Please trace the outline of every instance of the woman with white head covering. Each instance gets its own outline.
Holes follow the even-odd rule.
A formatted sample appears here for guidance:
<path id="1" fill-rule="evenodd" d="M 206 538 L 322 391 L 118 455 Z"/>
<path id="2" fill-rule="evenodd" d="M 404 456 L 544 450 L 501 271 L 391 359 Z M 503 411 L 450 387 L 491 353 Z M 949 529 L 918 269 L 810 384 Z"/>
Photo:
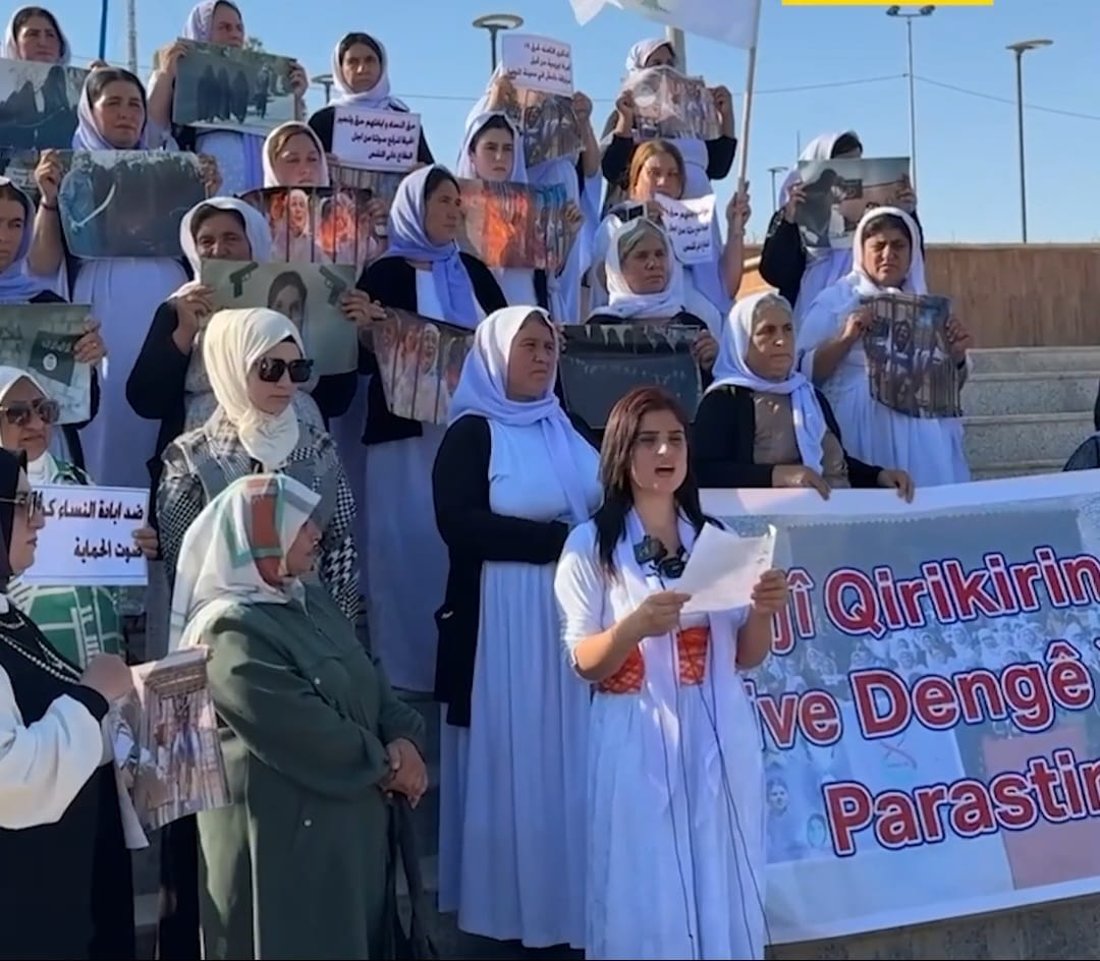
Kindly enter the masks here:
<path id="1" fill-rule="evenodd" d="M 197 816 L 202 876 L 200 913 L 206 959 L 277 957 L 386 958 L 385 947 L 397 919 L 387 830 L 391 815 L 387 795 L 400 794 L 416 804 L 428 785 L 422 755 L 423 719 L 400 701 L 357 639 L 355 629 L 323 589 L 308 580 L 322 539 L 323 509 L 317 492 L 285 475 L 267 474 L 237 479 L 202 511 L 185 537 L 173 604 L 172 647 L 208 647 L 207 679 L 218 720 L 230 784 L 247 784 L 230 806 Z M 305 830 L 308 844 L 290 843 Z"/>
<path id="2" fill-rule="evenodd" d="M 734 132 L 734 118 L 731 94 L 725 86 L 718 86 L 710 90 L 721 125 L 720 135 L 709 142 L 692 137 L 677 138 L 675 142 L 685 162 L 684 198 L 702 197 L 714 192 L 710 182 L 728 177 L 735 156 L 737 144 Z M 606 203 L 610 206 L 620 201 L 626 188 L 626 179 L 638 141 L 635 125 L 634 99 L 631 91 L 624 89 L 617 98 L 614 111 L 607 121 L 601 143 L 603 175 L 608 184 Z M 626 82 L 643 70 L 660 67 L 677 69 L 675 50 L 666 38 L 642 40 L 631 47 L 626 60 Z"/>
<path id="3" fill-rule="evenodd" d="M 561 628 L 553 594 L 554 566 L 571 527 L 585 522 L 601 501 L 595 450 L 575 431 L 553 392 L 557 363 L 557 336 L 546 312 L 530 307 L 511 307 L 494 313 L 479 326 L 450 407 L 451 419 L 433 470 L 435 517 L 451 558 L 446 597 L 436 617 L 440 629 L 435 695 L 445 706 L 441 753 L 440 909 L 457 912 L 461 930 L 501 940 L 520 940 L 529 947 L 584 944 L 584 764 L 589 692 L 573 678 L 560 653 Z"/>
<path id="4" fill-rule="evenodd" d="M 98 482 L 109 486 L 143 487 L 147 477 L 145 463 L 155 447 L 156 427 L 137 416 L 126 400 L 126 380 L 141 348 L 147 319 L 153 316 L 158 305 L 187 278 L 181 262 L 171 258 L 112 258 L 82 259 L 70 255 L 66 249 L 58 209 L 58 194 L 64 170 L 58 151 L 43 151 L 34 175 L 42 195 L 36 218 L 34 236 L 27 267 L 36 276 L 52 279 L 59 293 L 70 294 L 72 302 L 90 304 L 93 316 L 102 323 L 102 333 L 110 356 L 100 369 L 102 396 L 98 417 L 81 433 L 86 467 Z M 92 70 L 86 81 L 78 109 L 79 124 L 72 141 L 73 150 L 112 151 L 144 150 L 157 138 L 148 132 L 144 90 L 135 75 L 115 67 Z M 207 166 L 207 190 L 215 186 L 216 171 Z M 117 437 L 128 438 L 124 451 L 118 448 Z"/>
<path id="5" fill-rule="evenodd" d="M 576 155 L 532 163 L 531 154 L 525 151 L 526 175 L 525 181 L 535 186 L 563 186 L 568 201 L 576 205 L 583 214 L 582 225 L 562 274 L 557 279 L 552 313 L 556 322 L 577 323 L 583 315 L 581 305 L 581 280 L 589 265 L 591 244 L 599 218 L 600 187 L 599 176 L 600 151 L 591 122 L 592 102 L 583 92 L 573 93 L 572 104 L 580 140 L 580 152 Z M 467 133 L 474 129 L 479 118 L 487 114 L 505 112 L 517 124 L 521 115 L 519 95 L 512 78 L 499 65 L 491 75 L 485 92 L 467 115 L 466 126 Z"/>
<path id="6" fill-rule="evenodd" d="M 771 221 L 760 258 L 760 275 L 793 305 L 796 320 L 801 320 L 819 293 L 849 273 L 852 268 L 851 249 L 821 250 L 807 250 L 796 220 L 798 209 L 805 199 L 805 189 L 796 166 L 783 182 L 778 199 L 778 208 Z M 799 157 L 799 162 L 817 162 L 830 160 L 862 159 L 863 146 L 855 130 L 823 134 L 811 140 Z M 919 229 L 920 225 L 915 215 L 916 199 L 911 189 L 906 189 L 900 204 L 913 218 Z"/>
<path id="7" fill-rule="evenodd" d="M 97 653 L 121 653 L 123 640 L 116 591 L 96 586 L 34 585 L 15 580 L 8 585 L 8 594 L 17 606 L 34 619 L 53 646 L 71 662 L 82 667 Z M 58 459 L 50 451 L 53 429 L 60 415 L 60 407 L 38 380 L 28 371 L 0 365 L 0 447 L 26 456 L 28 477 L 32 485 L 87 486 L 92 483 L 87 474 L 77 466 Z M 149 527 L 132 530 L 136 556 L 156 557 L 158 550 L 156 533 Z"/>
<path id="8" fill-rule="evenodd" d="M 444 592 L 447 556 L 432 517 L 431 471 L 444 431 L 444 425 L 428 422 L 424 411 L 425 423 L 394 414 L 387 405 L 375 351 L 368 355 L 370 377 L 360 395 L 366 395 L 366 425 L 357 402 L 358 419 L 349 414 L 340 449 L 353 476 L 363 477 L 360 541 L 365 547 L 371 642 L 396 688 L 422 692 L 432 691 L 437 629 L 431 617 L 432 600 Z M 459 249 L 456 239 L 461 226 L 461 199 L 457 181 L 447 169 L 438 165 L 419 169 L 403 179 L 390 211 L 388 251 L 366 269 L 358 285 L 381 304 L 472 331 L 487 314 L 508 306 L 494 276 L 480 259 Z"/>
<path id="9" fill-rule="evenodd" d="M 159 127 L 168 130 L 172 128 L 172 110 L 176 76 L 180 60 L 188 54 L 188 41 L 243 49 L 247 40 L 242 11 L 233 0 L 201 0 L 192 9 L 185 24 L 181 40 L 174 41 L 158 53 L 159 62 L 149 81 L 149 113 Z M 232 130 L 178 128 L 177 135 L 180 146 L 215 158 L 221 174 L 224 192 L 229 195 L 241 194 L 263 186 L 262 148 L 264 136 Z M 304 113 L 304 96 L 309 84 L 305 70 L 295 61 L 292 66 L 290 80 L 296 99 L 296 113 L 300 118 Z"/>
<path id="10" fill-rule="evenodd" d="M 218 407 L 205 424 L 178 437 L 164 452 L 164 471 L 156 499 L 163 552 L 174 577 L 183 535 L 205 504 L 237 477 L 260 471 L 283 471 L 321 494 L 321 509 L 324 520 L 320 577 L 350 620 L 358 614 L 357 561 L 350 534 L 355 509 L 331 439 L 315 425 L 301 420 L 292 401 L 299 385 L 310 379 L 313 362 L 304 357 L 303 341 L 296 327 L 283 314 L 262 309 L 222 310 L 214 314 L 205 330 L 204 363 Z"/>
<path id="11" fill-rule="evenodd" d="M 919 486 L 966 482 L 970 477 L 964 446 L 962 420 L 958 417 L 914 416 L 890 408 L 872 396 L 864 338 L 873 316 L 867 300 L 883 294 L 928 294 L 918 225 L 907 213 L 895 207 L 880 207 L 866 212 L 856 229 L 852 244 L 853 270 L 818 295 L 802 320 L 799 331 L 800 368 L 829 398 L 849 451 L 864 462 L 888 465 L 908 472 Z M 960 381 L 966 378 L 970 335 L 958 320 L 951 316 L 944 334 L 944 343 L 930 348 L 932 361 L 938 366 L 955 363 Z"/>
<path id="12" fill-rule="evenodd" d="M 455 170 L 456 176 L 462 179 L 498 183 L 528 184 L 528 177 L 522 134 L 505 113 L 498 111 L 479 115 L 469 123 Z M 490 266 L 509 303 L 515 305 L 532 304 L 548 310 L 557 323 L 573 323 L 577 319 L 566 314 L 570 307 L 562 292 L 571 285 L 579 284 L 579 263 L 578 238 L 583 222 L 583 215 L 575 203 L 569 200 L 563 209 L 560 226 L 569 236 L 569 254 L 558 271 L 520 267 Z M 487 236 L 511 236 L 507 224 L 496 232 L 489 223 L 485 232 Z M 487 219 L 501 214 L 490 206 L 485 212 Z"/>
<path id="13" fill-rule="evenodd" d="M 827 401 L 797 369 L 795 331 L 789 304 L 777 294 L 766 292 L 743 298 L 732 308 L 722 338 L 713 380 L 697 410 L 693 433 L 693 464 L 697 481 L 704 488 L 812 487 L 826 497 L 832 488 L 879 487 L 896 488 L 903 496 L 912 497 L 912 484 L 906 474 L 866 464 L 845 454 L 836 420 Z"/>
<path id="14" fill-rule="evenodd" d="M 98 655 L 82 670 L 55 648 L 29 617 L 10 602 L 5 591 L 11 578 L 22 574 L 34 564 L 38 535 L 44 524 L 41 495 L 31 489 L 20 454 L 0 449 L 0 866 L 0 916 L 4 922 L 0 953 L 3 958 L 135 958 L 133 895 L 130 855 L 126 849 L 113 756 L 105 748 L 104 722 L 112 702 L 125 698 L 132 690 L 132 676 L 124 661 L 116 655 Z M 42 876 L 46 865 L 51 870 L 48 884 Z"/>
<path id="15" fill-rule="evenodd" d="M 308 124 L 292 121 L 275 128 L 266 138 L 263 150 L 263 184 L 264 188 L 277 187 L 330 187 L 330 174 L 324 148 L 319 138 Z"/>
<path id="16" fill-rule="evenodd" d="M 389 59 L 385 46 L 370 34 L 355 31 L 347 33 L 334 48 L 331 57 L 331 74 L 336 93 L 327 105 L 314 113 L 309 120 L 309 124 L 319 137 L 326 152 L 332 153 L 334 117 L 338 107 L 409 112 L 408 105 L 390 94 Z M 421 129 L 417 160 L 421 164 L 433 164 L 434 159 Z"/>
<path id="17" fill-rule="evenodd" d="M 30 61 L 49 64 L 68 65 L 71 57 L 71 50 L 67 39 L 55 15 L 45 7 L 31 5 L 15 9 L 4 32 L 3 59 Z"/>

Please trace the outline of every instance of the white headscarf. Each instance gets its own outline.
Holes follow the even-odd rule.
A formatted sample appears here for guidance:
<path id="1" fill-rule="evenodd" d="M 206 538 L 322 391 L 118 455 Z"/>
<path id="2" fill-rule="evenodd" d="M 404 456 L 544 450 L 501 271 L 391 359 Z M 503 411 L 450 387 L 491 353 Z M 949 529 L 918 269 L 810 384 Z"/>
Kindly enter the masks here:
<path id="1" fill-rule="evenodd" d="M 755 323 L 757 309 L 764 304 L 780 305 L 790 314 L 791 309 L 785 298 L 770 292 L 761 292 L 741 299 L 733 307 L 724 326 L 714 370 L 714 381 L 707 389 L 707 393 L 723 387 L 738 386 L 758 392 L 790 395 L 796 439 L 803 464 L 819 473 L 823 473 L 823 440 L 827 425 L 814 388 L 807 378 L 795 368 L 793 362 L 797 357 L 796 343 L 791 343 L 792 369 L 783 381 L 770 380 L 757 375 L 748 367 L 747 356 Z"/>
<path id="2" fill-rule="evenodd" d="M 394 110 L 406 112 L 410 109 L 403 101 L 390 95 L 390 82 L 388 74 L 388 54 L 384 45 L 374 36 L 367 34 L 378 50 L 381 69 L 379 77 L 374 86 L 368 90 L 357 93 L 349 86 L 344 78 L 340 50 L 346 40 L 360 32 L 354 32 L 346 35 L 334 48 L 331 57 L 331 73 L 334 86 L 341 94 L 330 101 L 332 105 L 352 105 L 381 110 Z"/>
<path id="3" fill-rule="evenodd" d="M 861 219 L 854 232 L 852 244 L 852 271 L 845 279 L 863 295 L 885 292 L 905 292 L 923 295 L 928 294 L 920 229 L 910 215 L 899 208 L 883 206 L 868 210 Z M 865 228 L 870 221 L 885 215 L 897 217 L 905 224 L 909 232 L 911 243 L 911 260 L 907 274 L 900 288 L 879 288 L 863 269 L 862 252 Z"/>
<path id="4" fill-rule="evenodd" d="M 287 474 L 269 474 L 240 477 L 211 501 L 189 527 L 182 541 L 171 608 L 169 651 L 205 644 L 205 632 L 216 618 L 235 605 L 282 604 L 302 598 L 304 589 L 300 581 L 282 577 L 283 559 L 304 525 L 315 513 L 321 496 Z"/>
<path id="5" fill-rule="evenodd" d="M 184 27 L 183 38 L 198 42 L 207 43 L 211 42 L 213 25 L 213 19 L 216 8 L 219 4 L 223 4 L 235 10 L 243 22 L 243 16 L 235 0 L 203 0 L 192 8 Z"/>
<path id="6" fill-rule="evenodd" d="M 648 59 L 661 47 L 668 47 L 672 52 L 675 59 L 675 49 L 667 38 L 650 38 L 635 43 L 630 49 L 627 56 L 625 66 L 628 74 L 646 69 Z"/>
<path id="7" fill-rule="evenodd" d="M 291 338 L 304 355 L 304 345 L 296 326 L 282 314 L 267 308 L 220 310 L 214 314 L 204 333 L 204 362 L 212 390 L 218 403 L 229 420 L 236 428 L 242 444 L 249 455 L 267 472 L 282 468 L 299 441 L 299 423 L 293 402 L 281 414 L 273 416 L 258 410 L 249 401 L 247 380 L 253 366 L 268 350 Z"/>
<path id="8" fill-rule="evenodd" d="M 645 218 L 640 218 L 622 223 L 611 235 L 605 261 L 606 284 L 608 293 L 608 304 L 592 312 L 596 314 L 610 314 L 627 321 L 675 317 L 685 306 L 682 270 L 666 235 L 660 226 Z M 632 291 L 622 273 L 620 247 L 630 236 L 643 229 L 655 231 L 665 245 L 667 253 L 668 279 L 663 291 L 652 294 L 637 294 Z"/>
<path id="9" fill-rule="evenodd" d="M 544 438 L 576 524 L 588 520 L 589 514 L 585 493 L 589 486 L 581 475 L 573 453 L 570 437 L 575 432 L 553 389 L 554 377 L 549 378 L 547 391 L 535 401 L 516 401 L 507 397 L 508 365 L 512 344 L 527 319 L 533 315 L 539 317 L 553 333 L 554 329 L 547 312 L 537 307 L 515 306 L 495 311 L 476 327 L 473 346 L 464 362 L 460 378 L 449 407 L 451 423 L 466 415 L 475 415 L 509 426 L 541 425 Z"/>
<path id="10" fill-rule="evenodd" d="M 464 179 L 479 179 L 471 153 L 471 143 L 489 121 L 496 117 L 501 117 L 506 121 L 513 134 L 514 149 L 512 170 L 506 182 L 527 184 L 528 176 L 522 134 L 503 111 L 488 111 L 468 119 L 466 130 L 460 154 L 455 167 L 455 176 Z"/>
<path id="11" fill-rule="evenodd" d="M 18 45 L 18 40 L 15 34 L 15 23 L 17 19 L 28 7 L 24 6 L 19 8 L 14 11 L 8 22 L 4 37 L 3 51 L 2 58 L 12 60 L 20 60 Z M 68 40 L 61 27 L 56 15 L 53 15 L 59 38 L 60 46 L 60 59 L 56 62 L 60 65 L 66 66 L 70 64 L 71 50 Z"/>
<path id="12" fill-rule="evenodd" d="M 50 484 L 54 482 L 58 472 L 56 460 L 47 448 L 35 461 L 28 461 L 26 469 L 31 486 Z M 8 393 L 17 382 L 24 379 L 31 383 L 46 399 L 50 398 L 50 394 L 37 378 L 32 373 L 19 368 L 8 366 L 0 366 L 0 406 L 4 403 Z"/>
<path id="13" fill-rule="evenodd" d="M 265 188 L 286 186 L 291 187 L 307 186 L 312 187 L 329 187 L 331 182 L 326 152 L 318 136 L 307 124 L 296 121 L 290 121 L 279 126 L 269 134 L 264 142 L 262 151 L 263 183 Z M 321 182 L 308 185 L 284 185 L 279 182 L 275 173 L 272 153 L 275 142 L 291 132 L 295 134 L 304 134 L 311 138 L 320 156 Z"/>
<path id="14" fill-rule="evenodd" d="M 198 253 L 192 229 L 194 219 L 199 210 L 205 207 L 213 207 L 219 210 L 236 213 L 243 219 L 245 231 L 250 247 L 252 260 L 263 263 L 270 262 L 272 254 L 272 237 L 270 225 L 265 217 L 253 206 L 237 198 L 229 197 L 214 197 L 202 201 L 186 213 L 180 224 L 180 244 L 182 252 L 190 265 L 197 280 L 201 274 L 201 259 Z"/>

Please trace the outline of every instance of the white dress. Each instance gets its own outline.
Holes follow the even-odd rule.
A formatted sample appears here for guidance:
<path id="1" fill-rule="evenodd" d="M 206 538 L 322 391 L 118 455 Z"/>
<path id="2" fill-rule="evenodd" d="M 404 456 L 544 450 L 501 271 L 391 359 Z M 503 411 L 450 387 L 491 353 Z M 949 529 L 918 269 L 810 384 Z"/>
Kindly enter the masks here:
<path id="1" fill-rule="evenodd" d="M 588 747 L 587 959 L 751 959 L 764 957 L 765 862 L 762 747 L 756 715 L 735 665 L 736 631 L 746 615 L 743 610 L 709 618 L 711 635 L 703 682 L 692 686 L 675 683 L 678 664 L 669 635 L 641 642 L 646 677 L 638 694 L 594 693 Z M 562 553 L 555 585 L 564 620 L 564 639 L 570 650 L 583 638 L 606 630 L 637 606 L 635 598 L 663 588 L 656 578 L 643 579 L 637 567 L 619 568 L 620 578 L 608 583 L 596 555 L 594 523 L 590 522 L 573 530 Z"/>
<path id="2" fill-rule="evenodd" d="M 585 892 L 585 756 L 590 698 L 588 686 L 578 682 L 561 647 L 561 625 L 554 594 L 555 564 L 537 565 L 514 562 L 486 562 L 482 571 L 480 615 L 469 728 L 455 727 L 442 722 L 441 745 L 439 910 L 457 912 L 461 930 L 500 940 L 520 940 L 529 947 L 584 944 Z M 494 513 L 537 521 L 569 520 L 569 505 L 539 425 L 507 426 L 491 422 L 490 507 Z M 591 511 L 601 502 L 597 453 L 578 435 L 573 435 L 574 457 L 587 482 L 585 497 Z"/>
<path id="3" fill-rule="evenodd" d="M 938 419 L 911 417 L 893 410 L 875 400 L 871 394 L 866 355 L 861 341 L 857 341 L 841 361 L 832 375 L 819 386 L 832 406 L 847 453 L 865 463 L 908 472 L 919 487 L 967 482 L 971 479 L 965 452 L 962 418 Z M 847 280 L 840 280 L 819 294 L 801 321 L 797 335 L 801 370 L 810 378 L 816 348 L 838 336 L 849 313 L 859 305 L 859 295 Z"/>
<path id="4" fill-rule="evenodd" d="M 432 470 L 446 425 L 422 424 L 422 436 L 367 446 L 364 461 L 367 523 L 361 529 L 360 540 L 366 542 L 369 631 L 372 647 L 394 688 L 422 693 L 433 692 L 438 634 L 433 615 L 445 596 L 448 562 L 446 549 L 436 527 L 432 486 Z M 446 321 L 430 271 L 416 270 L 418 315 Z M 484 316 L 478 306 L 479 320 Z"/>

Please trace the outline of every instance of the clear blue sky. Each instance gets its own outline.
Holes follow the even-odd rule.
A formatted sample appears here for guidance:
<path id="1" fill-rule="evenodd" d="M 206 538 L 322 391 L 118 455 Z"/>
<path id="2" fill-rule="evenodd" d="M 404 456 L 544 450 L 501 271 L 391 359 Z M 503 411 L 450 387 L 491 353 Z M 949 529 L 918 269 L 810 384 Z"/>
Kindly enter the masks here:
<path id="1" fill-rule="evenodd" d="M 1100 240 L 1100 203 L 1093 188 L 1100 138 L 1100 0 L 995 0 L 994 8 L 942 8 L 914 25 L 918 131 L 918 189 L 922 219 L 932 241 L 1011 242 L 1020 238 L 1014 59 L 1005 44 L 1038 36 L 1054 40 L 1054 46 L 1024 57 L 1030 239 L 1034 242 L 1076 242 Z M 474 16 L 503 10 L 524 16 L 527 30 L 572 42 L 577 85 L 595 100 L 598 133 L 617 91 L 627 50 L 634 41 L 661 32 L 661 27 L 611 8 L 581 29 L 567 0 L 300 0 L 240 0 L 248 31 L 262 39 L 268 51 L 297 57 L 312 75 L 328 72 L 331 48 L 348 29 L 377 34 L 389 49 L 393 90 L 418 111 L 438 161 L 451 164 L 459 147 L 466 113 L 483 88 L 489 71 L 488 35 L 469 26 Z M 826 130 L 855 128 L 871 156 L 904 155 L 909 149 L 904 24 L 874 7 L 829 8 L 783 7 L 780 0 L 764 0 L 749 170 L 755 207 L 749 235 L 762 234 L 771 208 L 769 166 L 793 164 L 799 144 Z M 689 71 L 734 90 L 739 125 L 746 61 L 744 52 L 689 35 Z M 138 0 L 139 63 L 146 76 L 154 49 L 178 36 L 191 5 L 190 0 Z M 94 56 L 98 44 L 99 0 L 46 0 L 62 21 L 79 59 Z M 125 0 L 110 0 L 108 60 L 126 62 Z M 310 104 L 319 106 L 324 95 L 314 91 Z"/>

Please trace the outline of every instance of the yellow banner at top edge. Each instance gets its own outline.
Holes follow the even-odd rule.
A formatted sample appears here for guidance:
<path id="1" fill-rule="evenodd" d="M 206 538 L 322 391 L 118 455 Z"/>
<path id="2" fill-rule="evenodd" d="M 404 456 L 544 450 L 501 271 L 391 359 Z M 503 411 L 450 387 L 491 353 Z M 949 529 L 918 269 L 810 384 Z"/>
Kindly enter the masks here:
<path id="1" fill-rule="evenodd" d="M 895 6 L 890 0 L 781 0 L 783 6 Z M 934 5 L 938 7 L 957 6 L 994 6 L 994 0 L 936 0 Z M 902 6 L 917 6 L 916 2 Z"/>

